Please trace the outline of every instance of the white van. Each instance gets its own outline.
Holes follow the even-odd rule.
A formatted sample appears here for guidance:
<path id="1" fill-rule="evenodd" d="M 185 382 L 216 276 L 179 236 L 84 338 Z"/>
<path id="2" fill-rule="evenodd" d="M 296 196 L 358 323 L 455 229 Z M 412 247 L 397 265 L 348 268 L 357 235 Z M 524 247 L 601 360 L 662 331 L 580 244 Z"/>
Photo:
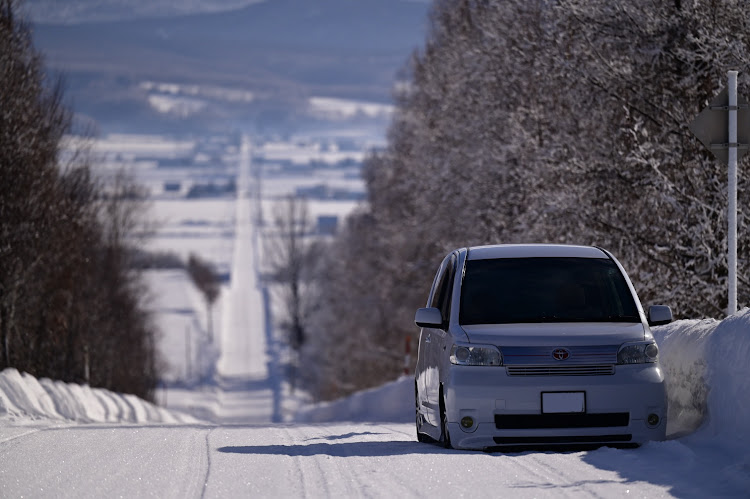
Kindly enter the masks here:
<path id="1" fill-rule="evenodd" d="M 648 326 L 672 322 L 670 307 L 653 305 L 645 314 L 630 280 L 619 262 L 607 251 L 594 247 L 558 245 L 499 245 L 458 249 L 446 256 L 435 275 L 426 308 L 417 310 L 415 321 L 421 330 L 415 380 L 416 428 L 419 441 L 437 441 L 448 447 L 463 449 L 483 449 L 506 446 L 590 444 L 636 446 L 650 440 L 664 440 L 667 408 L 663 373 L 658 363 L 658 349 Z"/>

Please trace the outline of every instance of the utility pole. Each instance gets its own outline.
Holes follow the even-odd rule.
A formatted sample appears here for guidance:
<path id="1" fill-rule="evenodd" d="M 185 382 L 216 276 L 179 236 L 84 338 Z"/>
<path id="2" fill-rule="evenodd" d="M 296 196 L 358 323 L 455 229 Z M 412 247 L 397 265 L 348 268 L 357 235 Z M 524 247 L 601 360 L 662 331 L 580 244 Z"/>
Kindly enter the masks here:
<path id="1" fill-rule="evenodd" d="M 701 113 L 690 123 L 689 128 L 704 145 L 720 160 L 727 163 L 728 168 L 727 241 L 728 245 L 727 258 L 728 273 L 727 278 L 728 297 L 727 308 L 727 315 L 735 314 L 738 308 L 737 297 L 737 176 L 738 160 L 747 153 L 750 142 L 750 111 L 747 101 L 738 95 L 737 88 L 738 71 L 728 71 L 727 88 L 721 91 Z"/>
<path id="2" fill-rule="evenodd" d="M 737 191 L 738 135 L 737 118 L 738 112 L 737 79 L 738 71 L 728 71 L 728 145 L 729 149 L 728 162 L 728 305 L 727 315 L 733 315 L 737 310 Z"/>

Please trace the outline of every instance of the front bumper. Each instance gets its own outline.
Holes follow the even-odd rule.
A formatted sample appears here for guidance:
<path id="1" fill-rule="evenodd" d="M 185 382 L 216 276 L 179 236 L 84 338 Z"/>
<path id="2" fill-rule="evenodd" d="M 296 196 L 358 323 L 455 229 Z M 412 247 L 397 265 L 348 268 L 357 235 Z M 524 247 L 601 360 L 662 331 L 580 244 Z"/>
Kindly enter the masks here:
<path id="1" fill-rule="evenodd" d="M 666 430 L 666 398 L 663 373 L 656 363 L 633 365 L 617 365 L 613 375 L 585 376 L 509 376 L 504 367 L 480 367 L 452 366 L 443 387 L 446 405 L 446 417 L 453 447 L 460 449 L 479 449 L 514 445 L 639 444 L 651 440 L 664 440 Z M 583 392 L 585 396 L 585 412 L 580 414 L 542 414 L 542 392 Z M 459 421 L 469 415 L 475 423 L 471 428 L 464 429 Z M 658 415 L 658 424 L 648 425 L 649 414 Z"/>

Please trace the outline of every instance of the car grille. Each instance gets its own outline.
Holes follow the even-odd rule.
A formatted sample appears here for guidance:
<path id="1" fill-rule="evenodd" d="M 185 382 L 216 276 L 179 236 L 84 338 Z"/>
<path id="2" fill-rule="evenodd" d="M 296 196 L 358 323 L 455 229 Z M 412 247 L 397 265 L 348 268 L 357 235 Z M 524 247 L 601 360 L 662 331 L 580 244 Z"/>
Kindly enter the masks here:
<path id="1" fill-rule="evenodd" d="M 586 376 L 613 375 L 615 371 L 614 365 L 577 365 L 551 366 L 548 365 L 544 366 L 506 366 L 508 376 Z"/>
<path id="2" fill-rule="evenodd" d="M 511 366 L 565 365 L 614 365 L 617 361 L 618 345 L 592 346 L 581 346 L 567 347 L 562 344 L 560 348 L 568 352 L 569 356 L 564 359 L 557 359 L 552 356 L 557 347 L 501 347 L 505 364 Z"/>

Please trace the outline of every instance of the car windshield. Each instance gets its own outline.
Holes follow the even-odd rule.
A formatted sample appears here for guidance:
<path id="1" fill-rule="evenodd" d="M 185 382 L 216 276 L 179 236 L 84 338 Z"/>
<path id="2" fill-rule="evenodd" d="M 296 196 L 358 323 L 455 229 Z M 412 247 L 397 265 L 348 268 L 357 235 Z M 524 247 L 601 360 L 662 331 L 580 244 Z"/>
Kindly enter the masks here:
<path id="1" fill-rule="evenodd" d="M 510 258 L 475 260 L 467 260 L 462 284 L 459 323 L 464 325 L 485 324 L 559 322 L 640 322 L 634 299 L 624 277 L 615 263 L 609 259 L 543 257 L 539 258 Z"/>

